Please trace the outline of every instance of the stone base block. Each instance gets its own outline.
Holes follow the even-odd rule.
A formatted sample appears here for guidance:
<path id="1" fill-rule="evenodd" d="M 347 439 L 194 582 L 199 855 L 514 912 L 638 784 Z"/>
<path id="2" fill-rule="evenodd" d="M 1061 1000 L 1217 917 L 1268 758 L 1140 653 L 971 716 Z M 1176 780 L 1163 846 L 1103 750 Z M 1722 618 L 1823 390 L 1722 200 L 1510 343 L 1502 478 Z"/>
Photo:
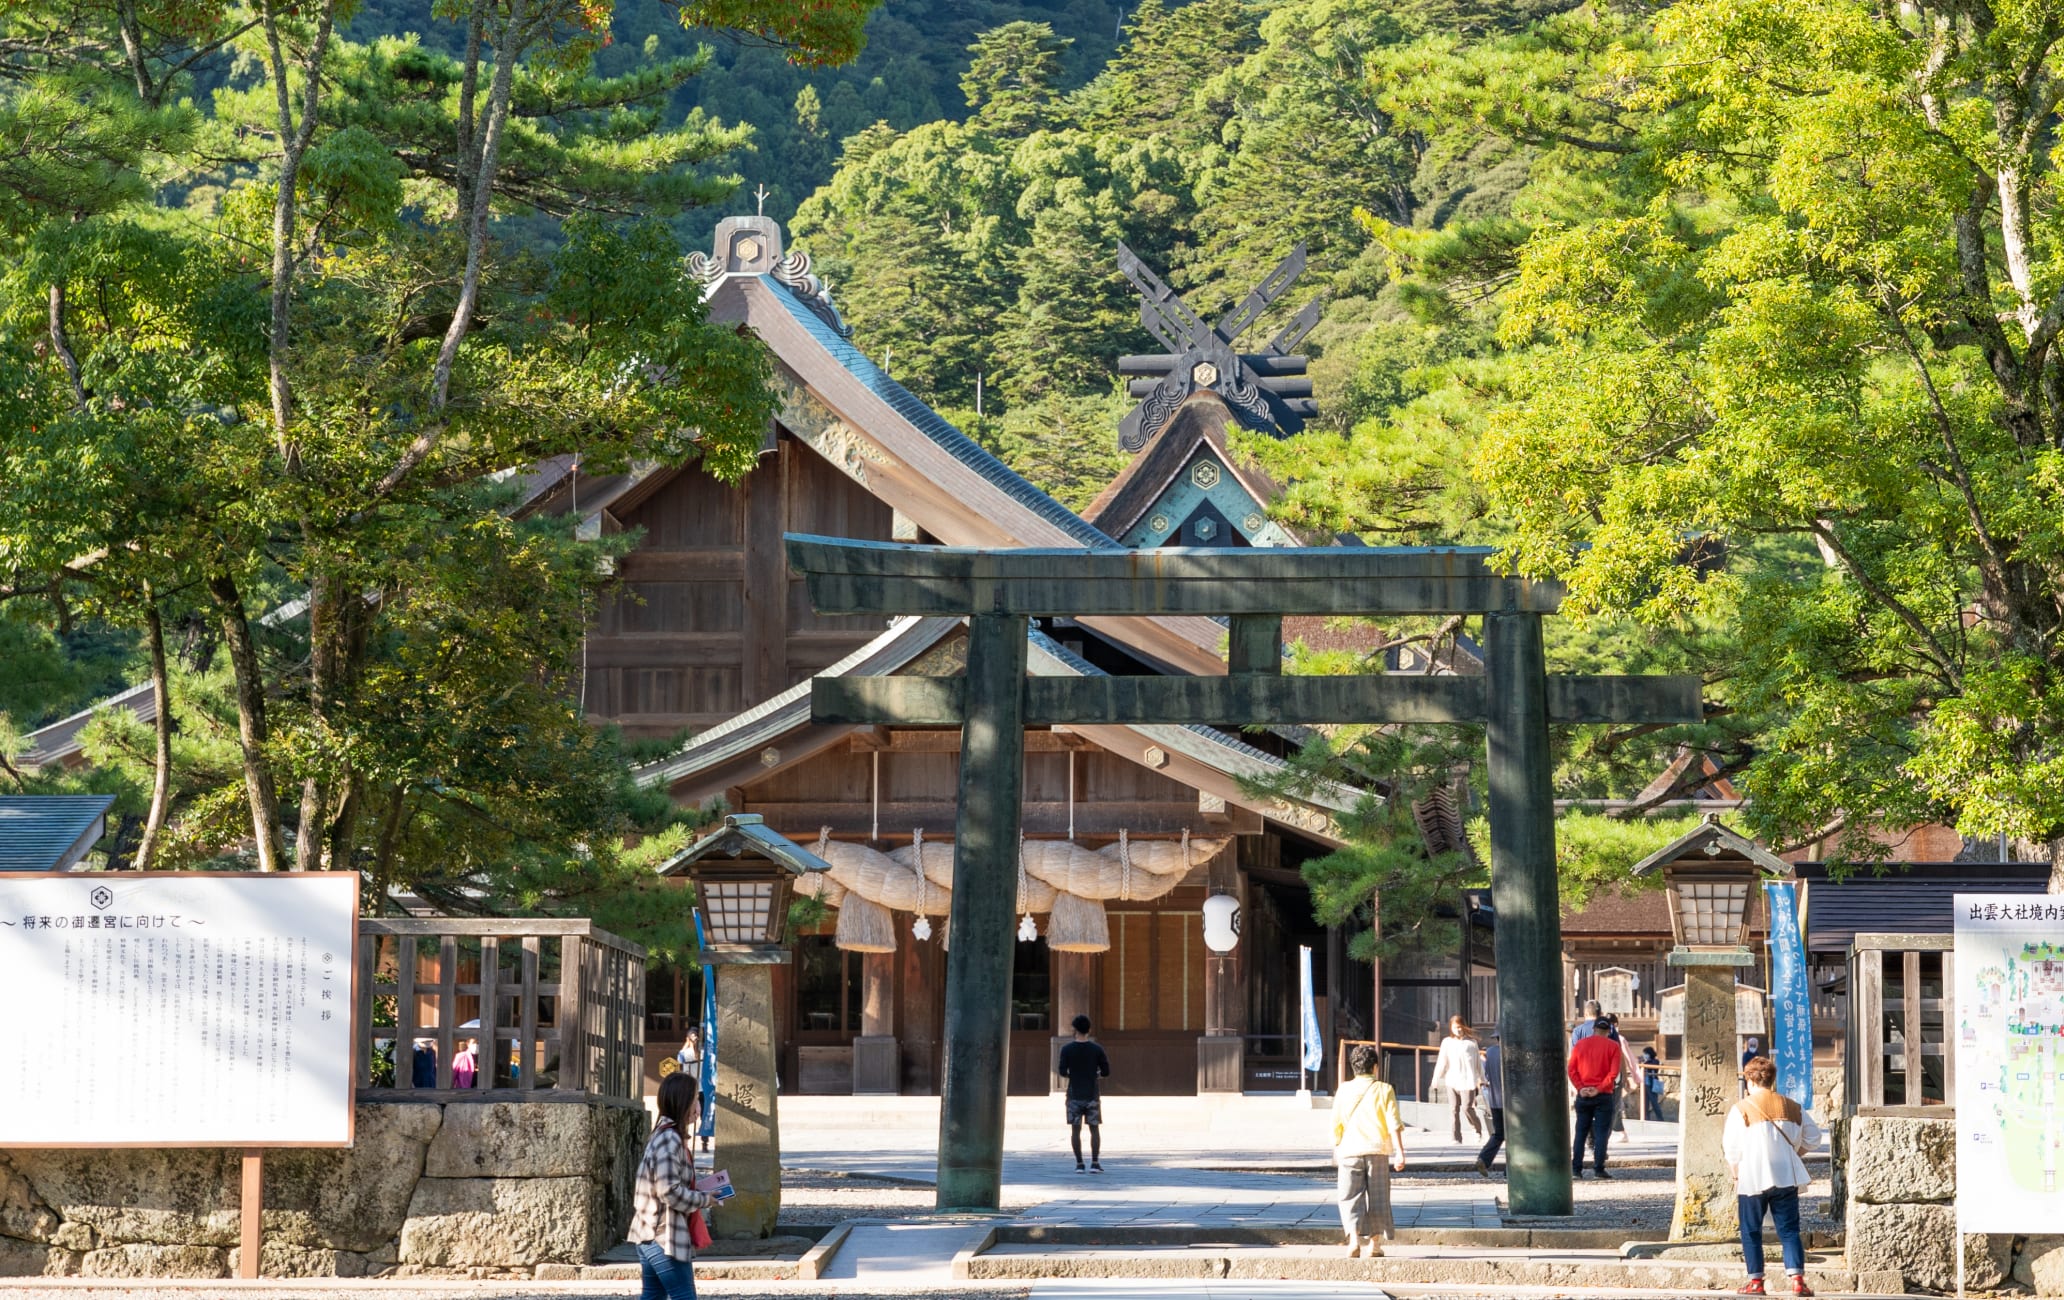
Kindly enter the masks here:
<path id="1" fill-rule="evenodd" d="M 900 1089 L 902 1070 L 900 1043 L 894 1035 L 864 1035 L 853 1039 L 852 1092 L 856 1095 L 897 1094 Z"/>
<path id="2" fill-rule="evenodd" d="M 1937 1291 L 1955 1291 L 1957 1280 L 1955 1252 L 1956 1230 L 1954 1206 L 1941 1204 L 1871 1204 L 1850 1201 L 1845 1240 L 1848 1264 L 1859 1272 L 1898 1271 L 1908 1286 Z M 1964 1237 L 1964 1279 L 1967 1290 L 1990 1290 L 2002 1284 L 2010 1274 L 2014 1240 L 2011 1236 L 1978 1234 Z"/>
<path id="3" fill-rule="evenodd" d="M 222 1278 L 230 1276 L 230 1253 L 220 1248 L 192 1245 L 127 1244 L 93 1251 L 84 1256 L 80 1275 L 91 1278 Z"/>
<path id="4" fill-rule="evenodd" d="M 2064 1297 L 2064 1235 L 2042 1235 L 2023 1238 L 2014 1261 L 2012 1276 L 2015 1282 L 2032 1290 L 2040 1297 Z"/>
<path id="5" fill-rule="evenodd" d="M 400 1262 L 445 1268 L 494 1267 L 530 1267 L 542 1262 L 585 1263 L 599 1247 L 588 1236 L 588 1180 L 581 1178 L 525 1179 L 424 1179 L 418 1183 L 401 1233 Z"/>
<path id="6" fill-rule="evenodd" d="M 1859 1114 L 1848 1120 L 1846 1136 L 1846 1186 L 1851 1200 L 1872 1204 L 1886 1204 L 1953 1201 L 1956 1191 L 1954 1119 L 1886 1117 Z"/>

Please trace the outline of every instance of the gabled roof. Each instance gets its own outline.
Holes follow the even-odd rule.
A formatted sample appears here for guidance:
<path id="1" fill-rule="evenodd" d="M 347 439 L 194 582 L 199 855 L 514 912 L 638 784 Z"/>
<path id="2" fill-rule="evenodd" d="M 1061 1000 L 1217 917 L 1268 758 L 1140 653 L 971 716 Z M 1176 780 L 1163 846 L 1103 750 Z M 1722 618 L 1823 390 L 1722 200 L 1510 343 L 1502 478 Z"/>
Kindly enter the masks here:
<path id="1" fill-rule="evenodd" d="M 1124 536 L 1161 500 L 1200 451 L 1212 455 L 1256 503 L 1264 506 L 1281 494 L 1280 486 L 1254 466 L 1233 455 L 1225 433 L 1232 416 L 1218 395 L 1205 390 L 1186 399 L 1165 430 L 1136 455 L 1084 510 L 1084 517 L 1114 536 Z"/>
<path id="2" fill-rule="evenodd" d="M 1056 544 L 1092 547 L 1114 547 L 1116 541 L 1034 486 L 912 394 L 806 304 L 806 300 L 770 274 L 753 277 L 772 303 L 779 305 L 830 360 L 904 424 L 1015 505 L 1052 527 L 1067 540 Z"/>
<path id="3" fill-rule="evenodd" d="M 152 722 L 156 716 L 156 695 L 151 683 L 145 682 L 96 703 L 86 709 L 30 733 L 23 738 L 27 747 L 19 760 L 24 766 L 38 768 L 62 763 L 81 752 L 80 735 L 95 716 L 108 709 L 125 709 L 144 722 Z"/>
<path id="4" fill-rule="evenodd" d="M 718 854 L 734 858 L 749 852 L 780 863 L 798 875 L 831 871 L 829 863 L 765 825 L 764 818 L 757 814 L 729 814 L 719 828 L 668 859 L 656 869 L 660 876 L 679 875 L 700 860 Z"/>
<path id="5" fill-rule="evenodd" d="M 0 870 L 36 872 L 59 871 L 72 867 L 85 856 L 106 832 L 107 814 L 115 800 L 109 795 L 63 795 L 59 796 L 0 796 Z"/>
<path id="6" fill-rule="evenodd" d="M 1704 822 L 1644 859 L 1632 868 L 1630 874 L 1638 877 L 1678 860 L 1697 854 L 1703 858 L 1731 857 L 1749 861 L 1764 871 L 1781 876 L 1793 875 L 1793 866 L 1748 839 L 1725 827 L 1710 813 Z"/>

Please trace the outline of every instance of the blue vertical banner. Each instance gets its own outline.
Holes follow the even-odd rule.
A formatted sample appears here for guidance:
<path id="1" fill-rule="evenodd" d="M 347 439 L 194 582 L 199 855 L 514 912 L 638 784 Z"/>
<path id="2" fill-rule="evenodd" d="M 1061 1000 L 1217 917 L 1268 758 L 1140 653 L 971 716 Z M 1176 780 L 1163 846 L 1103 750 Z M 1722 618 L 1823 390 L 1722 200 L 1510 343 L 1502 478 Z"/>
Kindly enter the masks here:
<path id="1" fill-rule="evenodd" d="M 718 1039 L 716 973 L 710 964 L 702 966 L 704 992 L 701 1031 L 700 1075 L 698 1084 L 701 1101 L 701 1114 L 697 1135 L 705 1139 L 713 1137 L 716 1117 L 714 1094 L 716 1080 Z M 707 944 L 700 910 L 693 911 L 699 950 Z"/>
<path id="2" fill-rule="evenodd" d="M 1308 946 L 1300 946 L 1301 1065 L 1303 1071 L 1316 1073 L 1322 1070 L 1324 1062 L 1324 1046 L 1315 1003 L 1313 980 L 1312 951 Z"/>
<path id="3" fill-rule="evenodd" d="M 1765 881 L 1771 958 L 1772 1052 L 1777 1072 L 1776 1090 L 1806 1108 L 1812 1106 L 1812 1071 L 1813 1053 L 1810 993 L 1796 881 Z"/>

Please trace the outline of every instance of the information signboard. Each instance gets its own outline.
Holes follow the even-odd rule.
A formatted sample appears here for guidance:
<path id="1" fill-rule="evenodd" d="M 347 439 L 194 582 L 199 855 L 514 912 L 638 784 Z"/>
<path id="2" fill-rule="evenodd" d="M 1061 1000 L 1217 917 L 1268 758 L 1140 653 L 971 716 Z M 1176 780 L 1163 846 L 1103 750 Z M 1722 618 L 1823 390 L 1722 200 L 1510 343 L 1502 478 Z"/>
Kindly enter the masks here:
<path id="1" fill-rule="evenodd" d="M 1959 1231 L 2046 1234 L 2064 1222 L 2064 1184 L 2058 1173 L 2064 1158 L 2064 988 L 2064 899 L 2043 896 L 1956 894 L 1954 900 L 1954 1001 L 1952 1006 Z"/>
<path id="2" fill-rule="evenodd" d="M 7 1005 L 5 1043 L 0 1045 L 0 1148 L 45 1146 L 264 1147 L 349 1145 L 352 1141 L 355 941 L 359 882 L 356 873 L 151 873 L 0 874 L 0 995 Z"/>

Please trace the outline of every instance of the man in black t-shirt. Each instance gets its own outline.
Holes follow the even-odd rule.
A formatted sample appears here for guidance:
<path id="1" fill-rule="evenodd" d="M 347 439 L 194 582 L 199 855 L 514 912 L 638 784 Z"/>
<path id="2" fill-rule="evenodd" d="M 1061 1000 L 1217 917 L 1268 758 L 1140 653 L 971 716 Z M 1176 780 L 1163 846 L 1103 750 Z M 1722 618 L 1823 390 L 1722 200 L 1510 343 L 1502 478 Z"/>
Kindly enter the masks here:
<path id="1" fill-rule="evenodd" d="M 1067 1079 L 1066 1112 L 1078 1172 L 1083 1172 L 1081 1126 L 1086 1121 L 1090 1127 L 1091 1143 L 1090 1171 L 1101 1173 L 1100 1154 L 1100 1111 L 1099 1078 L 1110 1076 L 1109 1060 L 1103 1048 L 1090 1039 L 1091 1022 L 1085 1014 L 1073 1019 L 1074 1041 L 1062 1046 L 1056 1066 L 1057 1073 Z"/>

